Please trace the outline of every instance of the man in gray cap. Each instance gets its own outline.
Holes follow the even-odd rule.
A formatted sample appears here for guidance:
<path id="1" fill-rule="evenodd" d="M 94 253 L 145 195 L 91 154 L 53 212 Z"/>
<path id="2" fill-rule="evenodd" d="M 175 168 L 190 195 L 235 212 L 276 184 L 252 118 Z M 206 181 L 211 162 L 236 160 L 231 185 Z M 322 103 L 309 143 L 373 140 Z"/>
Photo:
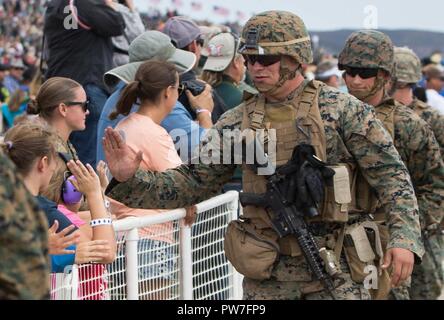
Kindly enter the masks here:
<path id="1" fill-rule="evenodd" d="M 196 56 L 196 66 L 200 58 L 202 45 L 203 45 L 203 40 L 201 37 L 202 32 L 198 25 L 192 20 L 184 16 L 176 16 L 168 19 L 162 31 L 170 37 L 175 47 L 186 51 L 193 52 Z"/>
<path id="2" fill-rule="evenodd" d="M 102 140 L 106 128 L 110 126 L 114 128 L 124 116 L 120 116 L 115 120 L 109 120 L 110 113 L 114 110 L 119 98 L 121 92 L 126 85 L 133 80 L 138 69 L 143 63 L 151 59 L 156 59 L 170 62 L 175 65 L 180 75 L 188 71 L 195 65 L 196 57 L 193 53 L 178 49 L 173 46 L 170 38 L 166 35 L 158 31 L 147 31 L 140 35 L 130 44 L 129 51 L 129 63 L 111 70 L 104 74 L 104 82 L 110 88 L 115 87 L 115 91 L 106 102 L 98 123 L 97 142 L 97 163 L 101 160 L 105 160 L 103 149 Z M 172 136 L 177 146 L 183 146 L 183 141 L 187 141 L 187 155 L 181 154 L 183 160 L 190 155 L 193 148 L 198 145 L 201 135 L 212 126 L 211 117 L 211 112 L 213 108 L 213 103 L 211 97 L 211 89 L 208 85 L 200 95 L 194 97 L 188 92 L 190 96 L 190 101 L 195 108 L 200 110 L 204 109 L 208 112 L 200 112 L 202 121 L 200 126 L 193 121 L 189 112 L 185 109 L 183 105 L 177 102 L 173 110 L 165 119 L 161 124 L 170 134 L 173 129 L 183 129 L 179 131 L 175 130 L 175 134 L 181 131 L 182 135 Z M 138 108 L 133 108 L 130 112 L 134 112 Z"/>
<path id="3" fill-rule="evenodd" d="M 174 16 L 167 20 L 163 29 L 162 32 L 169 36 L 174 46 L 177 48 L 194 53 L 196 56 L 196 62 L 193 68 L 197 67 L 201 56 L 201 51 L 204 40 L 202 36 L 202 32 L 198 25 L 192 20 L 184 16 Z M 197 79 L 195 70 L 189 70 L 189 71 L 181 75 L 179 81 L 186 88 L 193 88 L 194 94 L 198 93 L 203 89 L 205 85 L 203 81 Z M 191 115 L 193 119 L 201 122 L 201 115 L 194 110 L 187 94 L 181 94 L 178 99 L 185 107 Z M 215 110 L 224 110 L 226 108 L 222 99 L 215 91 L 212 95 Z M 212 121 L 216 120 L 213 116 Z"/>

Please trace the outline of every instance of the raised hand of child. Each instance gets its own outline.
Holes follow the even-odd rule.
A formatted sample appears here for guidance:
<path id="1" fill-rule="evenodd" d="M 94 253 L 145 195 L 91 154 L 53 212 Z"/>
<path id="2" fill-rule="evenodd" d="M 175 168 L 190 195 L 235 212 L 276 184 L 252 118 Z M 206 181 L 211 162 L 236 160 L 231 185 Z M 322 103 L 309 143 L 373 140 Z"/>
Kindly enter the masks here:
<path id="1" fill-rule="evenodd" d="M 75 178 L 69 178 L 78 191 L 82 193 L 87 197 L 98 193 L 101 195 L 102 193 L 99 176 L 95 172 L 91 165 L 87 164 L 85 167 L 78 159 L 75 163 L 72 159 L 67 165 L 71 173 L 73 174 Z"/>

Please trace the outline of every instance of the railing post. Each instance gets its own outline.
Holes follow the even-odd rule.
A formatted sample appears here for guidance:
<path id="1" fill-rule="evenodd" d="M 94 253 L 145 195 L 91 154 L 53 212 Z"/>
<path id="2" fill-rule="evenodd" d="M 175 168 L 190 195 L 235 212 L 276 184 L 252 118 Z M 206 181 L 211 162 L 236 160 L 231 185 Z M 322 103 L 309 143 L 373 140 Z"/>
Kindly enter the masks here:
<path id="1" fill-rule="evenodd" d="M 78 265 L 76 264 L 75 264 L 71 266 L 71 277 L 70 281 L 72 286 L 71 293 L 71 300 L 79 300 L 78 293 L 80 285 L 79 282 L 79 275 L 80 269 Z M 68 267 L 65 267 L 65 271 L 66 269 Z M 66 276 L 66 271 L 65 274 Z"/>
<path id="2" fill-rule="evenodd" d="M 243 290 L 242 285 L 243 279 L 243 275 L 237 272 L 237 271 L 230 263 L 233 273 L 233 278 L 232 276 L 233 286 L 233 299 L 236 300 L 241 300 L 243 296 Z M 242 207 L 239 208 L 239 198 L 238 196 L 230 202 L 228 206 L 229 210 L 231 210 L 231 221 L 236 220 L 237 220 L 239 215 L 241 215 L 242 211 Z M 240 211 L 239 213 L 237 212 Z"/>
<path id="3" fill-rule="evenodd" d="M 182 282 L 181 291 L 181 300 L 193 300 L 193 288 L 192 257 L 191 231 L 191 229 L 189 226 L 185 226 L 184 222 L 182 219 L 180 230 L 180 245 L 181 251 L 180 255 L 181 263 L 181 284 Z"/>
<path id="4" fill-rule="evenodd" d="M 128 232 L 125 243 L 126 267 L 127 291 L 127 300 L 138 300 L 139 291 L 138 280 L 138 267 L 137 246 L 139 238 L 138 232 L 138 228 L 133 228 Z"/>

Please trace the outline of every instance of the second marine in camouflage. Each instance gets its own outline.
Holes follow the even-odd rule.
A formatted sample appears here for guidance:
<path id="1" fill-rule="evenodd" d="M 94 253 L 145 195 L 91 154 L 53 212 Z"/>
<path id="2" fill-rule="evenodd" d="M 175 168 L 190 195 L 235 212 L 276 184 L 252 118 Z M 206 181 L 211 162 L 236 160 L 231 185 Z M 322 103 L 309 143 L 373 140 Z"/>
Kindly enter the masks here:
<path id="1" fill-rule="evenodd" d="M 395 47 L 395 73 L 394 71 L 393 98 L 407 106 L 420 116 L 423 120 L 429 124 L 440 146 L 442 156 L 444 153 L 444 115 L 440 114 L 438 110 L 435 109 L 418 99 L 413 94 L 413 89 L 422 77 L 421 66 L 421 62 L 419 58 L 411 49 L 407 48 Z"/>
<path id="2" fill-rule="evenodd" d="M 339 57 L 339 68 L 345 70 L 345 81 L 350 92 L 361 100 L 374 106 L 378 117 L 392 136 L 396 147 L 408 169 L 411 176 L 418 202 L 422 229 L 435 228 L 439 225 L 442 219 L 442 214 L 444 194 L 444 164 L 441 157 L 439 146 L 431 129 L 416 113 L 387 95 L 386 86 L 394 72 L 394 47 L 388 36 L 380 32 L 372 30 L 364 30 L 353 33 L 348 39 Z M 402 294 L 399 289 L 392 291 L 398 299 L 408 299 L 409 295 L 405 287 Z"/>
<path id="3" fill-rule="evenodd" d="M 377 119 L 372 107 L 349 95 L 315 81 L 306 81 L 301 73 L 301 65 L 313 62 L 310 39 L 303 21 L 296 15 L 283 11 L 269 11 L 253 16 L 244 26 L 239 52 L 245 56 L 253 82 L 260 93 L 223 115 L 210 135 L 203 141 L 202 146 L 220 152 L 221 163 L 223 150 L 232 140 L 224 140 L 223 131 L 231 129 L 266 129 L 269 133 L 267 140 L 272 142 L 275 131 L 277 151 L 274 159 L 277 165 L 284 164 L 290 157 L 295 146 L 308 140 L 314 147 L 319 158 L 336 168 L 342 190 L 348 189 L 351 199 L 344 197 L 336 190 L 327 193 L 320 219 L 309 223 L 320 246 L 331 249 L 338 248 L 336 257 L 343 271 L 336 281 L 335 295 L 337 299 L 371 299 L 371 293 L 364 285 L 361 271 L 354 263 L 352 253 L 357 257 L 354 245 L 343 250 L 341 236 L 346 228 L 350 237 L 364 230 L 362 222 L 373 222 L 367 212 L 356 210 L 351 202 L 356 198 L 349 184 L 359 172 L 377 193 L 390 235 L 383 267 L 394 266 L 391 283 L 398 285 L 410 275 L 415 255 L 418 262 L 423 254 L 417 204 L 409 174 L 393 144 L 391 137 Z M 109 196 L 132 207 L 153 208 L 174 208 L 188 206 L 206 199 L 220 192 L 221 186 L 230 179 L 237 165 L 233 164 L 202 164 L 186 165 L 161 173 L 136 170 L 141 156 L 134 158 L 120 136 L 110 128 L 106 132 L 105 148 L 110 169 L 114 177 L 107 192 Z M 257 207 L 245 207 L 242 227 L 255 237 L 273 245 L 279 256 L 267 262 L 259 256 L 246 255 L 238 261 L 231 261 L 235 267 L 249 273 L 244 279 L 244 299 L 330 299 L 329 295 L 312 276 L 294 238 L 290 236 L 279 239 L 270 224 L 269 213 Z M 244 165 L 243 176 L 244 192 L 263 193 L 265 189 L 265 177 L 257 176 Z M 244 250 L 234 239 L 236 232 L 229 228 L 225 239 L 239 250 Z M 245 266 L 262 266 L 261 273 L 248 270 Z M 223 140 L 222 145 L 217 145 L 214 134 Z M 376 258 L 365 262 L 377 264 Z M 260 244 L 249 251 L 260 250 Z M 269 257 L 269 252 L 260 252 Z"/>
<path id="4" fill-rule="evenodd" d="M 407 106 L 420 116 L 423 120 L 427 122 L 434 133 L 437 140 L 441 148 L 441 158 L 444 150 L 444 116 L 434 109 L 413 96 L 413 89 L 420 80 L 422 76 L 420 59 L 411 49 L 395 47 L 395 71 L 392 91 L 394 99 Z M 441 295 L 443 283 L 442 262 L 444 245 L 442 239 L 441 230 L 436 220 L 440 218 L 439 215 L 433 218 L 431 222 L 426 215 L 422 222 L 423 238 L 426 250 L 421 265 L 415 266 L 412 276 L 412 283 L 409 290 L 410 298 L 416 300 L 434 300 Z M 443 220 L 441 215 L 441 225 Z"/>

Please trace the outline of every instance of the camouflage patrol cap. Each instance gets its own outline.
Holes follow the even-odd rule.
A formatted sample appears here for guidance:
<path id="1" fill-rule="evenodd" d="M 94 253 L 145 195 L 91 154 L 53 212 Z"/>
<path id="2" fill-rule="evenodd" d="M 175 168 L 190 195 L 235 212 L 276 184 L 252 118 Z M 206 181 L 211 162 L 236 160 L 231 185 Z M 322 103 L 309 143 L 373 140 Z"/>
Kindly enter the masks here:
<path id="1" fill-rule="evenodd" d="M 256 15 L 249 19 L 245 25 L 242 32 L 241 44 L 239 48 L 239 53 L 249 55 L 285 55 L 293 57 L 298 62 L 302 64 L 307 64 L 312 63 L 313 59 L 310 36 L 302 19 L 290 12 L 284 11 L 267 11 Z"/>
<path id="2" fill-rule="evenodd" d="M 408 83 L 416 83 L 420 81 L 422 77 L 421 66 L 421 62 L 418 56 L 410 49 L 406 47 L 395 47 L 395 59 L 395 70 L 394 75 L 399 82 Z"/>
<path id="3" fill-rule="evenodd" d="M 339 63 L 338 63 L 340 70 L 344 70 L 345 67 L 358 68 L 364 68 L 383 69 L 392 75 L 394 64 L 394 48 L 391 39 L 385 34 L 381 32 L 373 30 L 363 30 L 352 33 L 347 40 L 345 46 L 339 56 Z"/>

